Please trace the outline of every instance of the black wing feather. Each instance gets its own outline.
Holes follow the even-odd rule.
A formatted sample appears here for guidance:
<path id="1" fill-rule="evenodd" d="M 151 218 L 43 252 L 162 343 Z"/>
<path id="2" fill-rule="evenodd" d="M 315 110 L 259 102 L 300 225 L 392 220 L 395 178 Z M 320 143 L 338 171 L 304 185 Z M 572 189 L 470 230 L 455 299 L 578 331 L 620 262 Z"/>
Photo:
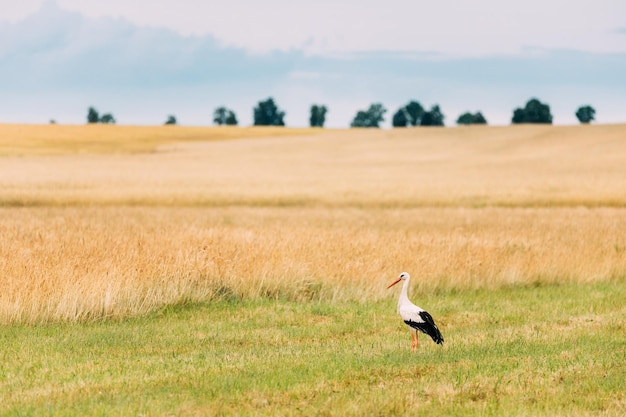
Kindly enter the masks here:
<path id="1" fill-rule="evenodd" d="M 411 320 L 404 322 L 409 326 L 426 334 L 429 335 L 436 344 L 443 344 L 444 339 L 439 330 L 432 317 L 428 312 L 424 311 L 420 311 L 419 314 L 423 322 L 415 322 Z"/>

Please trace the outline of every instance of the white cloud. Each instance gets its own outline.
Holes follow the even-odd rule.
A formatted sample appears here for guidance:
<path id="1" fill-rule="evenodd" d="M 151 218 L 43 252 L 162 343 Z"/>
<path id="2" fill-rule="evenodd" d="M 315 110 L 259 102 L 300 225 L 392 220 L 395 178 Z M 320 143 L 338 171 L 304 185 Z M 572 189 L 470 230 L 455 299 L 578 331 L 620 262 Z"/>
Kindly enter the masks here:
<path id="1" fill-rule="evenodd" d="M 421 0 L 318 0 L 314 2 L 301 0 L 235 0 L 223 1 L 187 0 L 56 0 L 65 9 L 78 11 L 88 16 L 105 16 L 122 17 L 140 25 L 167 27 L 185 35 L 213 35 L 226 45 L 242 47 L 254 53 L 263 53 L 273 50 L 301 49 L 310 54 L 328 54 L 359 51 L 379 51 L 383 50 L 433 52 L 454 56 L 482 56 L 492 54 L 517 54 L 528 48 L 553 49 L 572 49 L 595 52 L 626 52 L 626 41 L 618 29 L 626 27 L 626 2 L 618 0 L 528 0 L 517 2 L 495 0 L 449 1 L 441 2 Z M 22 1 L 0 0 L 4 15 L 14 19 L 33 9 L 41 0 Z"/>
<path id="2" fill-rule="evenodd" d="M 0 20 L 3 20 L 13 22 L 23 19 L 27 16 L 39 10 L 44 0 L 22 0 L 18 1 L 4 0 L 0 0 L 0 10 L 2 10 L 2 14 Z"/>

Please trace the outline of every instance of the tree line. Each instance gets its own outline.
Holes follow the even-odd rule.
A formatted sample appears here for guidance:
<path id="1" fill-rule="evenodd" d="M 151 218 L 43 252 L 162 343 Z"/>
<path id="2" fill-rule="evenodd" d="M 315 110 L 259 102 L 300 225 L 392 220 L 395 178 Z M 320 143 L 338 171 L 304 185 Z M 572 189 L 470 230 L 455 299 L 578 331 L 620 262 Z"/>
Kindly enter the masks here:
<path id="1" fill-rule="evenodd" d="M 391 123 L 394 128 L 421 126 L 444 126 L 445 117 L 439 105 L 435 104 L 428 109 L 424 108 L 418 101 L 412 100 L 400 108 L 392 116 Z M 511 120 L 511 124 L 531 123 L 552 124 L 553 118 L 549 105 L 535 98 L 531 98 L 523 107 L 514 108 Z M 278 107 L 273 98 L 260 101 L 253 109 L 253 126 L 285 126 L 284 118 L 286 113 Z M 366 110 L 358 110 L 351 123 L 350 127 L 373 128 L 379 128 L 384 119 L 387 109 L 380 103 L 372 103 Z M 213 111 L 213 123 L 220 126 L 238 126 L 238 120 L 234 111 L 224 106 L 220 106 Z M 325 105 L 313 104 L 310 108 L 309 123 L 311 127 L 324 127 L 328 110 Z M 487 125 L 487 120 L 479 110 L 475 113 L 466 112 L 458 116 L 456 123 L 460 125 Z M 100 114 L 94 107 L 89 107 L 86 121 L 90 124 L 96 123 L 115 124 L 116 120 L 111 113 Z M 578 108 L 575 114 L 580 123 L 587 124 L 595 120 L 595 109 L 589 105 L 583 105 Z M 177 125 L 177 118 L 173 115 L 169 115 L 164 123 L 166 125 Z"/>

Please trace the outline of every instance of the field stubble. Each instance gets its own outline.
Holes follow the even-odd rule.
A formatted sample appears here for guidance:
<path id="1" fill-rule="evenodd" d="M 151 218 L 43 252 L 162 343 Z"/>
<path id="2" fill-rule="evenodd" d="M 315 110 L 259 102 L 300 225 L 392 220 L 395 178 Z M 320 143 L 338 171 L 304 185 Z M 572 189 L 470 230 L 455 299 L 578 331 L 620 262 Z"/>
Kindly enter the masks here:
<path id="1" fill-rule="evenodd" d="M 49 127 L 48 136 L 38 131 L 39 145 L 4 142 L 0 166 L 0 277 L 0 323 L 36 323 L 61 320 L 78 321 L 143 314 L 165 305 L 222 298 L 265 298 L 295 300 L 374 300 L 388 296 L 384 289 L 390 278 L 403 269 L 412 273 L 417 290 L 424 292 L 517 285 L 624 280 L 626 268 L 626 144 L 625 126 L 539 127 L 524 126 L 507 128 L 411 129 L 384 131 L 307 132 L 306 136 L 203 142 L 198 130 L 157 130 L 148 132 L 86 127 L 73 130 L 74 135 L 99 133 L 103 146 L 81 145 L 81 141 L 53 140 L 57 127 Z M 142 138 L 139 153 L 132 143 L 132 137 Z M 158 131 L 158 141 L 144 142 Z M 264 136 L 251 130 L 247 137 Z"/>

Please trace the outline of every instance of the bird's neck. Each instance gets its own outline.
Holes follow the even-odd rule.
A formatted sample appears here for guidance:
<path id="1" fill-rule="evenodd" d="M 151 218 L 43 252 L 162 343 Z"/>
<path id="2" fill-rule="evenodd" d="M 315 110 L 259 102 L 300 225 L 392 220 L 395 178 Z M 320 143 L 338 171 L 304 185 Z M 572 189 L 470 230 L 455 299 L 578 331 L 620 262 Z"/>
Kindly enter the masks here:
<path id="1" fill-rule="evenodd" d="M 398 305 L 399 306 L 405 303 L 410 302 L 408 298 L 408 293 L 409 279 L 405 279 L 407 280 L 404 280 L 399 300 Z"/>

